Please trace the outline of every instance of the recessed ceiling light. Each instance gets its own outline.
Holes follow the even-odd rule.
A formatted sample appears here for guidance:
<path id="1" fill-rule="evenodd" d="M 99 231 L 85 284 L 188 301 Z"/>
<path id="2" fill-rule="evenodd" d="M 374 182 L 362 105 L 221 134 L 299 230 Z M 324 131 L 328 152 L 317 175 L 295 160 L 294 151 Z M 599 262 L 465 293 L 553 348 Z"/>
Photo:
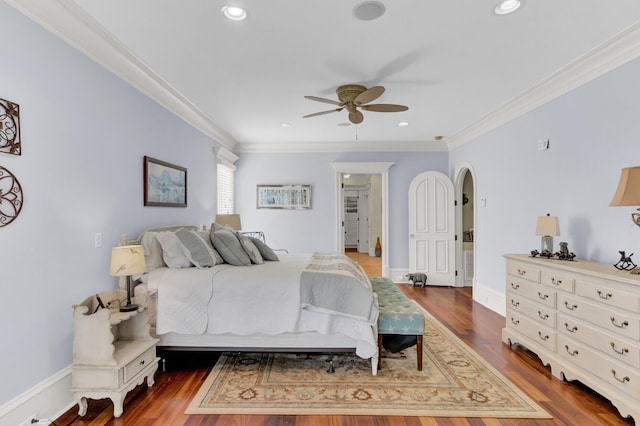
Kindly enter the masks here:
<path id="1" fill-rule="evenodd" d="M 353 15 L 358 19 L 363 21 L 367 21 L 374 20 L 380 17 L 384 14 L 386 10 L 385 5 L 378 1 L 366 1 L 355 6 L 353 10 Z"/>
<path id="2" fill-rule="evenodd" d="M 235 21 L 239 21 L 243 20 L 247 18 L 247 12 L 242 8 L 235 6 L 225 6 L 220 10 L 227 19 Z"/>
<path id="3" fill-rule="evenodd" d="M 494 10 L 495 14 L 500 15 L 505 15 L 517 11 L 520 7 L 524 5 L 525 0 L 505 0 L 496 6 Z"/>
<path id="4" fill-rule="evenodd" d="M 399 122 L 398 125 L 400 127 L 405 127 L 409 125 L 409 123 L 407 122 Z"/>
<path id="5" fill-rule="evenodd" d="M 284 127 L 290 127 L 290 124 L 288 123 L 281 123 L 281 126 Z"/>

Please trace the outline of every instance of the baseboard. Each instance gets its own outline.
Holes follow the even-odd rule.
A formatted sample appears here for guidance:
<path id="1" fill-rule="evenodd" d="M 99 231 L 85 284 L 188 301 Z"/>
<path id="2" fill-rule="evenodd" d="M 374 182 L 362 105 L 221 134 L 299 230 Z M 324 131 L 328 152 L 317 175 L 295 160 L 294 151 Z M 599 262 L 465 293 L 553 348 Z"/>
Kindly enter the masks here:
<path id="1" fill-rule="evenodd" d="M 15 398 L 0 406 L 0 424 L 5 425 L 18 425 L 30 416 L 35 414 L 40 421 L 40 425 L 50 424 L 54 420 L 59 417 L 75 404 L 70 391 L 71 385 L 71 365 L 38 384 Z"/>
<path id="2" fill-rule="evenodd" d="M 506 316 L 506 298 L 504 293 L 501 293 L 476 281 L 473 287 L 473 299 L 477 302 L 497 313 L 503 316 Z"/>
<path id="3" fill-rule="evenodd" d="M 391 269 L 390 267 L 388 277 L 395 283 L 407 283 L 406 275 L 409 273 L 408 269 Z"/>

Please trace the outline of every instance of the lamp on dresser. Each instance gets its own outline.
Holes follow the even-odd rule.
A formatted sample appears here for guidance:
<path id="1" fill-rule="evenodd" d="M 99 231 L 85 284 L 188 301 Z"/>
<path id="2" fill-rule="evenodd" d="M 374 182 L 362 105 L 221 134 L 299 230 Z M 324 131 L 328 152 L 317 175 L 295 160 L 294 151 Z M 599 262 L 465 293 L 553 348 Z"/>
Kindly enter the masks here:
<path id="1" fill-rule="evenodd" d="M 126 246 L 120 246 L 112 248 L 110 271 L 110 275 L 115 276 L 125 276 L 127 280 L 126 283 L 126 295 L 127 293 L 126 305 L 120 307 L 120 312 L 128 312 L 137 310 L 138 306 L 131 303 L 131 275 L 146 273 L 146 266 L 143 247 L 140 245 L 128 245 Z"/>
<path id="2" fill-rule="evenodd" d="M 624 168 L 623 167 L 617 189 L 609 206 L 640 206 L 640 166 Z M 640 213 L 636 212 L 631 215 L 635 225 L 640 226 Z M 640 208 L 636 209 L 640 212 Z"/>
<path id="3" fill-rule="evenodd" d="M 241 230 L 241 220 L 239 214 L 217 214 L 215 219 L 215 223 L 224 226 L 228 226 L 237 231 Z"/>
<path id="4" fill-rule="evenodd" d="M 548 212 L 547 215 L 538 217 L 536 228 L 536 235 L 541 236 L 541 251 L 543 254 L 548 253 L 553 254 L 553 236 L 557 236 L 560 235 L 559 230 L 559 224 L 557 216 L 551 216 Z"/>

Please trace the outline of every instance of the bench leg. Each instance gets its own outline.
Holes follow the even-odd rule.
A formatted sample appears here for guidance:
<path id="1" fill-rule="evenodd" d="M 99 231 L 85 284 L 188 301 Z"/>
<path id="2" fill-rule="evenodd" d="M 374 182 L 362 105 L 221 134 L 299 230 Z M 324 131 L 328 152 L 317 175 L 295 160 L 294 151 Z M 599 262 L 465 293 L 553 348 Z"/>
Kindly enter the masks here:
<path id="1" fill-rule="evenodd" d="M 417 335 L 417 367 L 418 371 L 422 371 L 423 351 L 423 335 Z"/>
<path id="2" fill-rule="evenodd" d="M 382 346 L 383 336 L 382 334 L 378 334 L 378 362 L 377 369 L 379 370 L 381 369 L 382 359 L 381 353 L 382 351 Z"/>

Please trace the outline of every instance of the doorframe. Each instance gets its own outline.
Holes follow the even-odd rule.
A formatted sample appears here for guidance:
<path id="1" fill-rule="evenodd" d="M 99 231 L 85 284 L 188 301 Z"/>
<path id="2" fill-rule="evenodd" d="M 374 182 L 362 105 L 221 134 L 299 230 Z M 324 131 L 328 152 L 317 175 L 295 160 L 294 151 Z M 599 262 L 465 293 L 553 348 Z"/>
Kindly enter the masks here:
<path id="1" fill-rule="evenodd" d="M 456 270 L 460 271 L 456 277 L 456 287 L 463 287 L 464 283 L 463 264 L 463 236 L 462 204 L 464 179 L 466 172 L 470 173 L 472 178 L 473 186 L 474 199 L 478 200 L 477 193 L 477 185 L 476 174 L 471 164 L 465 161 L 458 164 L 454 173 L 454 183 L 456 204 L 455 208 L 456 232 L 457 238 L 455 246 L 456 254 Z M 473 269 L 474 273 L 472 281 L 472 292 L 475 292 L 477 272 L 477 262 L 478 232 L 477 219 L 478 211 L 477 204 L 473 211 L 474 231 Z"/>
<path id="2" fill-rule="evenodd" d="M 386 277 L 389 275 L 388 257 L 389 243 L 388 237 L 389 233 L 388 213 L 389 209 L 388 203 L 389 197 L 389 168 L 395 164 L 394 162 L 335 162 L 331 164 L 335 171 L 335 187 L 336 191 L 335 202 L 335 212 L 336 250 L 339 254 L 344 252 L 344 241 L 342 236 L 343 208 L 344 202 L 342 189 L 343 177 L 344 173 L 358 174 L 381 175 L 381 204 L 382 208 L 381 217 L 381 238 L 383 242 L 381 258 L 382 266 L 382 275 Z"/>

